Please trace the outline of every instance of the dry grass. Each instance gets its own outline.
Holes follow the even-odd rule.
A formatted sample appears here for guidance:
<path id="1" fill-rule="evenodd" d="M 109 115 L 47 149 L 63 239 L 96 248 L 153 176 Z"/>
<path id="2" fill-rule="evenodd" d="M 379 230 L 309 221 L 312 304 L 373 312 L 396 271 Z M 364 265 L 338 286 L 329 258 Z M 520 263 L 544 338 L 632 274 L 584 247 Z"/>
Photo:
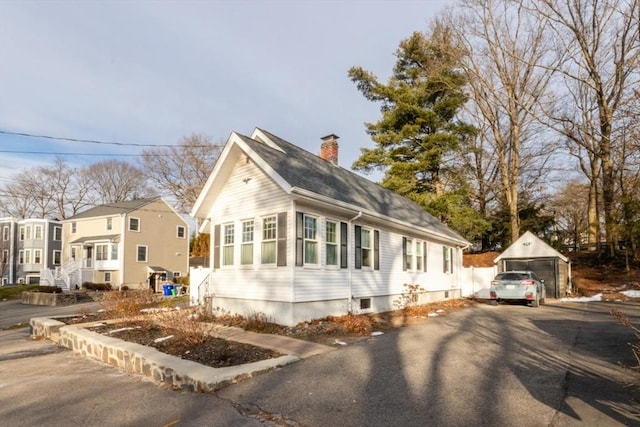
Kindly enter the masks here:
<path id="1" fill-rule="evenodd" d="M 141 310 L 149 307 L 153 305 L 155 301 L 154 295 L 151 290 L 128 290 L 126 291 L 113 291 L 104 293 L 104 297 L 100 304 L 101 307 L 106 311 L 112 313 L 117 317 L 129 317 L 139 315 Z"/>

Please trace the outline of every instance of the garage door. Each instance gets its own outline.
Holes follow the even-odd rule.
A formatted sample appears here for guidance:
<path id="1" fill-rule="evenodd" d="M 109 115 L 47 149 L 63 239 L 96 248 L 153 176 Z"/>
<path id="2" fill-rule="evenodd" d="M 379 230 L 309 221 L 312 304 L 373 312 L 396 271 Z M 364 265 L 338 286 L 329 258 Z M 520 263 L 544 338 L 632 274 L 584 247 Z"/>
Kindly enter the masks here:
<path id="1" fill-rule="evenodd" d="M 557 288 L 556 259 L 530 259 L 528 260 L 505 260 L 507 270 L 530 270 L 536 273 L 540 279 L 544 280 L 547 296 L 551 298 L 557 298 Z"/>

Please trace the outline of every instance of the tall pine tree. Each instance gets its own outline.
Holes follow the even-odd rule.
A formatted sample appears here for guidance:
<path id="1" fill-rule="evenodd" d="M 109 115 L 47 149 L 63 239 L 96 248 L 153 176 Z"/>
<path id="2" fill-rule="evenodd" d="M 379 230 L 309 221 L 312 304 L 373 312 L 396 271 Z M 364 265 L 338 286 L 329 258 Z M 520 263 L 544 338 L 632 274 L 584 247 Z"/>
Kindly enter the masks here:
<path id="1" fill-rule="evenodd" d="M 381 103 L 381 117 L 376 123 L 366 123 L 367 132 L 376 145 L 373 149 L 364 148 L 352 168 L 366 173 L 375 170 L 384 171 L 384 176 L 381 185 L 415 201 L 433 214 L 448 222 L 455 228 L 455 222 L 465 222 L 462 232 L 477 234 L 469 223 L 470 203 L 464 202 L 468 188 L 459 172 L 455 156 L 464 146 L 464 140 L 474 134 L 474 127 L 458 120 L 458 113 L 467 99 L 464 90 L 466 81 L 458 66 L 460 50 L 456 48 L 450 31 L 445 26 L 436 24 L 430 34 L 416 32 L 401 42 L 396 53 L 397 61 L 387 84 L 383 84 L 371 73 L 360 67 L 354 67 L 349 70 L 350 79 L 357 84 L 357 88 L 368 100 Z M 480 217 L 472 221 L 480 228 L 486 226 Z"/>

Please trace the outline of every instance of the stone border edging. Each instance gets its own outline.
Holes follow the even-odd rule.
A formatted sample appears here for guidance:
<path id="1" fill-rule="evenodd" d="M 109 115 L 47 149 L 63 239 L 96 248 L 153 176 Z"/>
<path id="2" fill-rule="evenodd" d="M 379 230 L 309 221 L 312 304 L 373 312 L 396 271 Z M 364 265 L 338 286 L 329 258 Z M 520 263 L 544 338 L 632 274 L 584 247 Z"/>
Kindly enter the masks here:
<path id="1" fill-rule="evenodd" d="M 200 392 L 213 392 L 242 378 L 250 377 L 261 372 L 298 361 L 300 357 L 288 355 L 237 366 L 218 368 L 213 368 L 163 353 L 153 348 L 107 336 L 48 318 L 32 318 L 30 322 L 33 335 L 45 337 L 83 356 L 104 362 L 129 372 L 142 375 L 167 384 L 177 388 Z"/>

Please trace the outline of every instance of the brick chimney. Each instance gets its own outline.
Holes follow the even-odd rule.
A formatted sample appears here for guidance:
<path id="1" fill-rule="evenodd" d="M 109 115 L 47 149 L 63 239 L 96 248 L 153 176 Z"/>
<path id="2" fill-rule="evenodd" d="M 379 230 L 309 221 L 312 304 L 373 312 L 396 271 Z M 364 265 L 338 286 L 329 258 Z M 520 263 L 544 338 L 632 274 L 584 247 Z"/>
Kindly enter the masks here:
<path id="1" fill-rule="evenodd" d="M 319 156 L 323 159 L 329 161 L 335 165 L 339 164 L 338 163 L 338 136 L 334 134 L 331 134 L 321 138 L 322 142 Z"/>

